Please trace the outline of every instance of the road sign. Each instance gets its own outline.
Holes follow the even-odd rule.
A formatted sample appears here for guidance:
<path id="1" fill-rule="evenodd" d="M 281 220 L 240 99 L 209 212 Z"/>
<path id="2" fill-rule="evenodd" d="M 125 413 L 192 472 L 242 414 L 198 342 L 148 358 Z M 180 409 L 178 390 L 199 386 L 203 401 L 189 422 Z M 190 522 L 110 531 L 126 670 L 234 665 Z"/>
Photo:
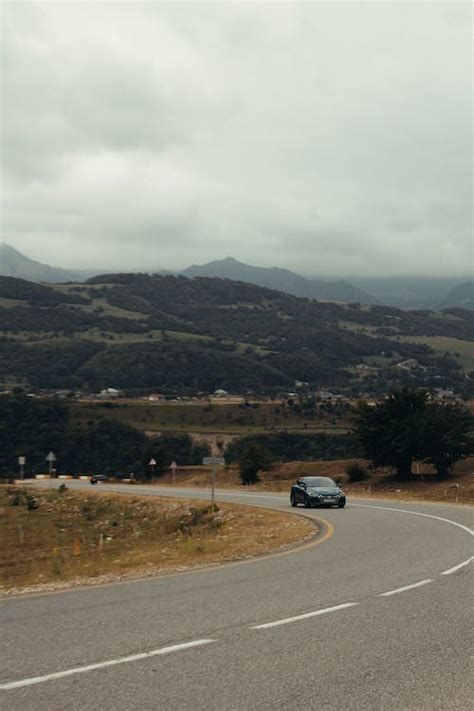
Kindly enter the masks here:
<path id="1" fill-rule="evenodd" d="M 156 459 L 152 458 L 149 463 L 149 466 L 153 467 L 157 465 Z"/>
<path id="2" fill-rule="evenodd" d="M 45 459 L 48 463 L 49 467 L 49 471 L 50 479 L 55 475 L 55 467 L 53 467 L 53 463 L 57 461 L 57 458 L 53 451 L 50 451 L 46 457 Z"/>
<path id="3" fill-rule="evenodd" d="M 20 470 L 20 479 L 23 480 L 24 478 L 24 469 L 26 462 L 26 457 L 24 456 L 19 456 L 18 459 L 18 463 Z"/>
<path id="4" fill-rule="evenodd" d="M 225 459 L 222 457 L 204 457 L 202 461 L 204 465 L 210 465 L 212 474 L 211 483 L 211 502 L 214 502 L 215 496 L 215 491 L 216 473 L 217 467 L 225 465 Z"/>
<path id="5" fill-rule="evenodd" d="M 225 465 L 225 458 L 221 457 L 204 457 L 202 461 L 203 465 L 209 465 L 214 466 Z"/>
<path id="6" fill-rule="evenodd" d="M 170 463 L 170 468 L 173 470 L 177 469 L 178 466 L 175 461 L 172 461 L 171 465 Z"/>

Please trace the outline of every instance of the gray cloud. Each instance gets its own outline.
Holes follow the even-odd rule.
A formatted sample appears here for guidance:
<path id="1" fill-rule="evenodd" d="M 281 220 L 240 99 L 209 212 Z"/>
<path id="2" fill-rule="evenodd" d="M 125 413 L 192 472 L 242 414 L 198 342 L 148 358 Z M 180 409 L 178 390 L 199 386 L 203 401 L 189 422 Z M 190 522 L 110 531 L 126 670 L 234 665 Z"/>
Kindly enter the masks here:
<path id="1" fill-rule="evenodd" d="M 472 263 L 472 108 L 471 72 L 472 30 L 470 3 L 283 3 L 279 4 L 51 3 L 5 3 L 2 31 L 2 89 L 3 239 L 37 259 L 59 265 L 122 268 L 180 267 L 229 255 L 257 264 L 286 266 L 305 273 L 332 275 L 393 274 L 467 274 Z"/>

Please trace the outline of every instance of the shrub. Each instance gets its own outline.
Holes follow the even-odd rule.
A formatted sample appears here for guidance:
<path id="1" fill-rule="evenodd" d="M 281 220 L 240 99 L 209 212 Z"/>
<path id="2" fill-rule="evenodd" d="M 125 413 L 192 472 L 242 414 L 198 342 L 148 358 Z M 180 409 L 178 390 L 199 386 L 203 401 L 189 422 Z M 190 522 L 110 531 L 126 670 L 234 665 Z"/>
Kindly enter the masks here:
<path id="1" fill-rule="evenodd" d="M 351 483 L 362 481 L 368 478 L 368 473 L 367 469 L 358 463 L 352 463 L 346 467 L 346 473 Z"/>
<path id="2" fill-rule="evenodd" d="M 31 511 L 39 508 L 39 504 L 38 500 L 34 497 L 30 495 L 27 495 L 26 500 L 27 511 Z"/>

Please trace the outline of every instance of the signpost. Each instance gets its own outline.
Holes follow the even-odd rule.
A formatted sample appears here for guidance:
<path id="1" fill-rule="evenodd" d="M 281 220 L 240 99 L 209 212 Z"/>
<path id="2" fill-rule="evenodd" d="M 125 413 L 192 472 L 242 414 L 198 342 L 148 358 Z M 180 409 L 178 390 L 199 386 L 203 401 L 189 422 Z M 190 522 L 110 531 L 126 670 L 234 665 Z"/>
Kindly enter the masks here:
<path id="1" fill-rule="evenodd" d="M 152 458 L 149 463 L 150 470 L 151 474 L 151 480 L 153 481 L 154 476 L 155 468 L 157 465 L 156 459 Z"/>
<path id="2" fill-rule="evenodd" d="M 45 459 L 48 463 L 49 469 L 49 474 L 51 478 L 53 471 L 53 465 L 57 460 L 57 458 L 53 451 L 50 451 L 46 457 Z"/>
<path id="3" fill-rule="evenodd" d="M 203 465 L 211 466 L 212 477 L 211 480 L 211 502 L 214 503 L 215 495 L 216 471 L 218 466 L 225 466 L 225 459 L 222 457 L 203 457 Z"/>
<path id="4" fill-rule="evenodd" d="M 170 466 L 170 468 L 172 471 L 172 480 L 173 486 L 176 482 L 176 470 L 178 467 L 175 461 L 173 460 Z"/>
<path id="5" fill-rule="evenodd" d="M 24 469 L 26 462 L 26 457 L 24 456 L 19 456 L 18 459 L 18 463 L 20 470 L 20 479 L 23 480 L 24 478 Z"/>

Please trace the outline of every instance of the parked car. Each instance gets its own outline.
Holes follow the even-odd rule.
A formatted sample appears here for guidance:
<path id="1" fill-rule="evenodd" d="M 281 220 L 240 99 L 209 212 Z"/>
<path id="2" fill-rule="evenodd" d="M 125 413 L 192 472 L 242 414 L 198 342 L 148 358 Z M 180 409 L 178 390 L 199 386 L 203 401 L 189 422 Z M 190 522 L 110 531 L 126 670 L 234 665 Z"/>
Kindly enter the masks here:
<path id="1" fill-rule="evenodd" d="M 90 480 L 90 484 L 93 485 L 100 483 L 103 483 L 107 482 L 107 478 L 105 475 L 101 474 L 96 474 L 98 475 L 93 475 Z"/>
<path id="2" fill-rule="evenodd" d="M 313 507 L 334 506 L 342 508 L 346 505 L 346 497 L 342 489 L 329 477 L 317 477 L 309 476 L 300 478 L 291 488 L 290 501 L 292 506 L 296 506 L 301 503 L 307 508 Z"/>

